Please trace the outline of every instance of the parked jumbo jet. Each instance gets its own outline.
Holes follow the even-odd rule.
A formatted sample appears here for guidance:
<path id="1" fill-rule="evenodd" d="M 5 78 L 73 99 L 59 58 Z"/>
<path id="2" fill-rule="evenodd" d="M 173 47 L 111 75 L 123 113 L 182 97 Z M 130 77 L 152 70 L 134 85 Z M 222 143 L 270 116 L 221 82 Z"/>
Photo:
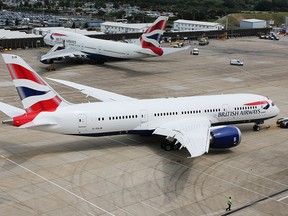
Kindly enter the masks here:
<path id="1" fill-rule="evenodd" d="M 167 53 L 179 51 L 179 49 L 160 48 L 160 42 L 165 29 L 168 17 L 160 16 L 156 20 L 139 38 L 136 43 L 127 43 L 91 38 L 81 34 L 64 31 L 54 31 L 47 34 L 44 38 L 44 42 L 48 45 L 53 47 L 49 52 L 41 57 L 41 62 L 43 63 L 50 64 L 57 60 L 64 58 L 78 57 L 83 58 L 88 58 L 97 63 L 103 63 L 106 61 L 112 61 L 143 58 L 160 56 Z"/>
<path id="2" fill-rule="evenodd" d="M 62 80 L 49 79 L 77 89 L 86 94 L 104 102 L 99 102 L 79 104 L 71 104 L 66 101 L 52 88 L 19 56 L 8 54 L 2 54 L 4 60 L 22 102 L 24 110 L 4 103 L 0 102 L 0 110 L 11 118 L 2 122 L 6 124 L 10 124 L 16 127 L 25 128 L 64 134 L 90 136 L 99 136 L 123 134 L 158 134 L 166 137 L 168 141 L 161 145 L 165 150 L 178 149 L 185 146 L 193 158 L 208 152 L 208 148 L 230 148 L 238 145 L 241 140 L 241 132 L 236 126 L 223 126 L 229 124 L 255 122 L 254 130 L 259 130 L 264 120 L 278 116 L 279 110 L 276 105 L 266 97 L 253 94 L 235 94 L 171 98 L 145 99 L 141 100 Z"/>

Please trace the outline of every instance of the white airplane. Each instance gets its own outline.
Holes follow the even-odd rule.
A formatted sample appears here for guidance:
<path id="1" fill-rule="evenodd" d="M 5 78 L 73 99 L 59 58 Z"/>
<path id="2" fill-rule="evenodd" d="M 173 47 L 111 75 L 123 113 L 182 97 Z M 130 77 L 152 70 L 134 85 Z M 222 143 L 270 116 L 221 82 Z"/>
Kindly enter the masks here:
<path id="1" fill-rule="evenodd" d="M 136 43 L 127 43 L 91 38 L 81 34 L 64 31 L 53 31 L 47 34 L 44 38 L 44 42 L 48 45 L 53 47 L 49 52 L 41 57 L 41 63 L 52 64 L 56 60 L 60 60 L 63 58 L 72 58 L 77 57 L 90 59 L 96 63 L 103 63 L 106 61 L 112 61 L 143 58 L 160 56 L 164 53 L 169 53 L 179 51 L 179 49 L 160 48 L 160 42 L 163 34 L 169 17 L 161 16 L 156 19 L 156 20 L 139 38 Z"/>
<path id="2" fill-rule="evenodd" d="M 161 145 L 165 150 L 178 149 L 185 146 L 193 158 L 208 152 L 209 147 L 214 148 L 230 148 L 238 145 L 241 140 L 241 132 L 236 126 L 224 126 L 228 124 L 255 122 L 254 130 L 260 130 L 259 124 L 264 123 L 264 120 L 278 116 L 279 110 L 276 105 L 266 97 L 254 94 L 233 94 L 171 98 L 145 99 L 141 100 L 63 80 L 49 79 L 79 90 L 83 93 L 96 98 L 103 102 L 98 102 L 79 104 L 72 104 L 66 101 L 52 88 L 19 56 L 8 54 L 2 54 L 25 110 L 0 102 L 0 110 L 11 118 L 1 122 L 18 127 L 64 134 L 88 136 L 101 136 L 123 134 L 158 134 L 166 137 L 167 141 Z"/>

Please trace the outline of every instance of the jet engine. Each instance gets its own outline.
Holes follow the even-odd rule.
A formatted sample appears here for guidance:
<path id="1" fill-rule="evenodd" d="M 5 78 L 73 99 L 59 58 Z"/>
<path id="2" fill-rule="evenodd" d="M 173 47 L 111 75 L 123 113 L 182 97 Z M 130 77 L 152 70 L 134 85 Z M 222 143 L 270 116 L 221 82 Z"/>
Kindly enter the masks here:
<path id="1" fill-rule="evenodd" d="M 45 60 L 39 60 L 44 64 L 53 64 L 54 62 L 54 60 L 52 59 L 47 59 Z"/>
<path id="2" fill-rule="evenodd" d="M 234 126 L 218 126 L 214 127 L 211 127 L 210 132 L 211 137 L 210 138 L 210 148 L 220 149 L 231 148 L 236 146 L 240 144 L 241 140 L 241 133 L 240 129 Z"/>

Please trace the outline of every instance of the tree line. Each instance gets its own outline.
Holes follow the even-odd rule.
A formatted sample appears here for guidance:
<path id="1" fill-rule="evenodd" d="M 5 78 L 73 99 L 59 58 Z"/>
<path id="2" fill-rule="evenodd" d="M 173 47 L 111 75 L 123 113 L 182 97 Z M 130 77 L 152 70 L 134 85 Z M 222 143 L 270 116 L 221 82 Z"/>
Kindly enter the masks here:
<path id="1" fill-rule="evenodd" d="M 124 4 L 128 4 L 132 6 L 137 6 L 144 10 L 150 10 L 162 12 L 172 12 L 176 14 L 176 19 L 203 20 L 209 21 L 210 20 L 214 20 L 227 14 L 245 11 L 288 11 L 288 0 L 156 0 L 116 0 L 79 0 L 75 1 L 67 0 L 58 0 L 58 7 L 80 7 L 87 2 L 92 2 L 94 7 L 98 9 L 105 8 L 105 3 L 114 3 L 114 8 L 118 8 Z M 44 5 L 51 12 L 57 13 L 58 11 L 56 7 L 56 0 L 45 0 L 41 2 L 37 2 L 33 5 L 28 4 L 28 0 L 24 0 L 16 9 L 20 9 L 37 10 L 37 8 L 41 9 Z M 6 8 L 6 5 L 0 0 L 0 8 Z M 136 20 L 137 22 L 137 15 L 133 15 Z M 124 14 L 122 13 L 118 13 L 119 16 Z M 142 14 L 139 18 L 143 19 Z"/>

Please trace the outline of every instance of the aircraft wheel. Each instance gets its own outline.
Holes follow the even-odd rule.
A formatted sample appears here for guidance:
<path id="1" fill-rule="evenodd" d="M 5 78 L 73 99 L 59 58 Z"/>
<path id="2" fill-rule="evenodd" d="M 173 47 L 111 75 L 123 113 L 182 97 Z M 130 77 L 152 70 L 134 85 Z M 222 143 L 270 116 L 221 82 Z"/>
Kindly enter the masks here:
<path id="1" fill-rule="evenodd" d="M 260 129 L 261 129 L 259 125 L 255 124 L 253 127 L 253 130 L 256 131 L 260 131 Z"/>
<path id="2" fill-rule="evenodd" d="M 170 151 L 172 149 L 172 145 L 169 143 L 165 143 L 164 149 L 166 150 L 164 151 Z"/>
<path id="3" fill-rule="evenodd" d="M 174 144 L 173 147 L 174 150 L 179 150 L 180 146 L 181 147 L 180 143 L 176 143 L 178 144 Z"/>

